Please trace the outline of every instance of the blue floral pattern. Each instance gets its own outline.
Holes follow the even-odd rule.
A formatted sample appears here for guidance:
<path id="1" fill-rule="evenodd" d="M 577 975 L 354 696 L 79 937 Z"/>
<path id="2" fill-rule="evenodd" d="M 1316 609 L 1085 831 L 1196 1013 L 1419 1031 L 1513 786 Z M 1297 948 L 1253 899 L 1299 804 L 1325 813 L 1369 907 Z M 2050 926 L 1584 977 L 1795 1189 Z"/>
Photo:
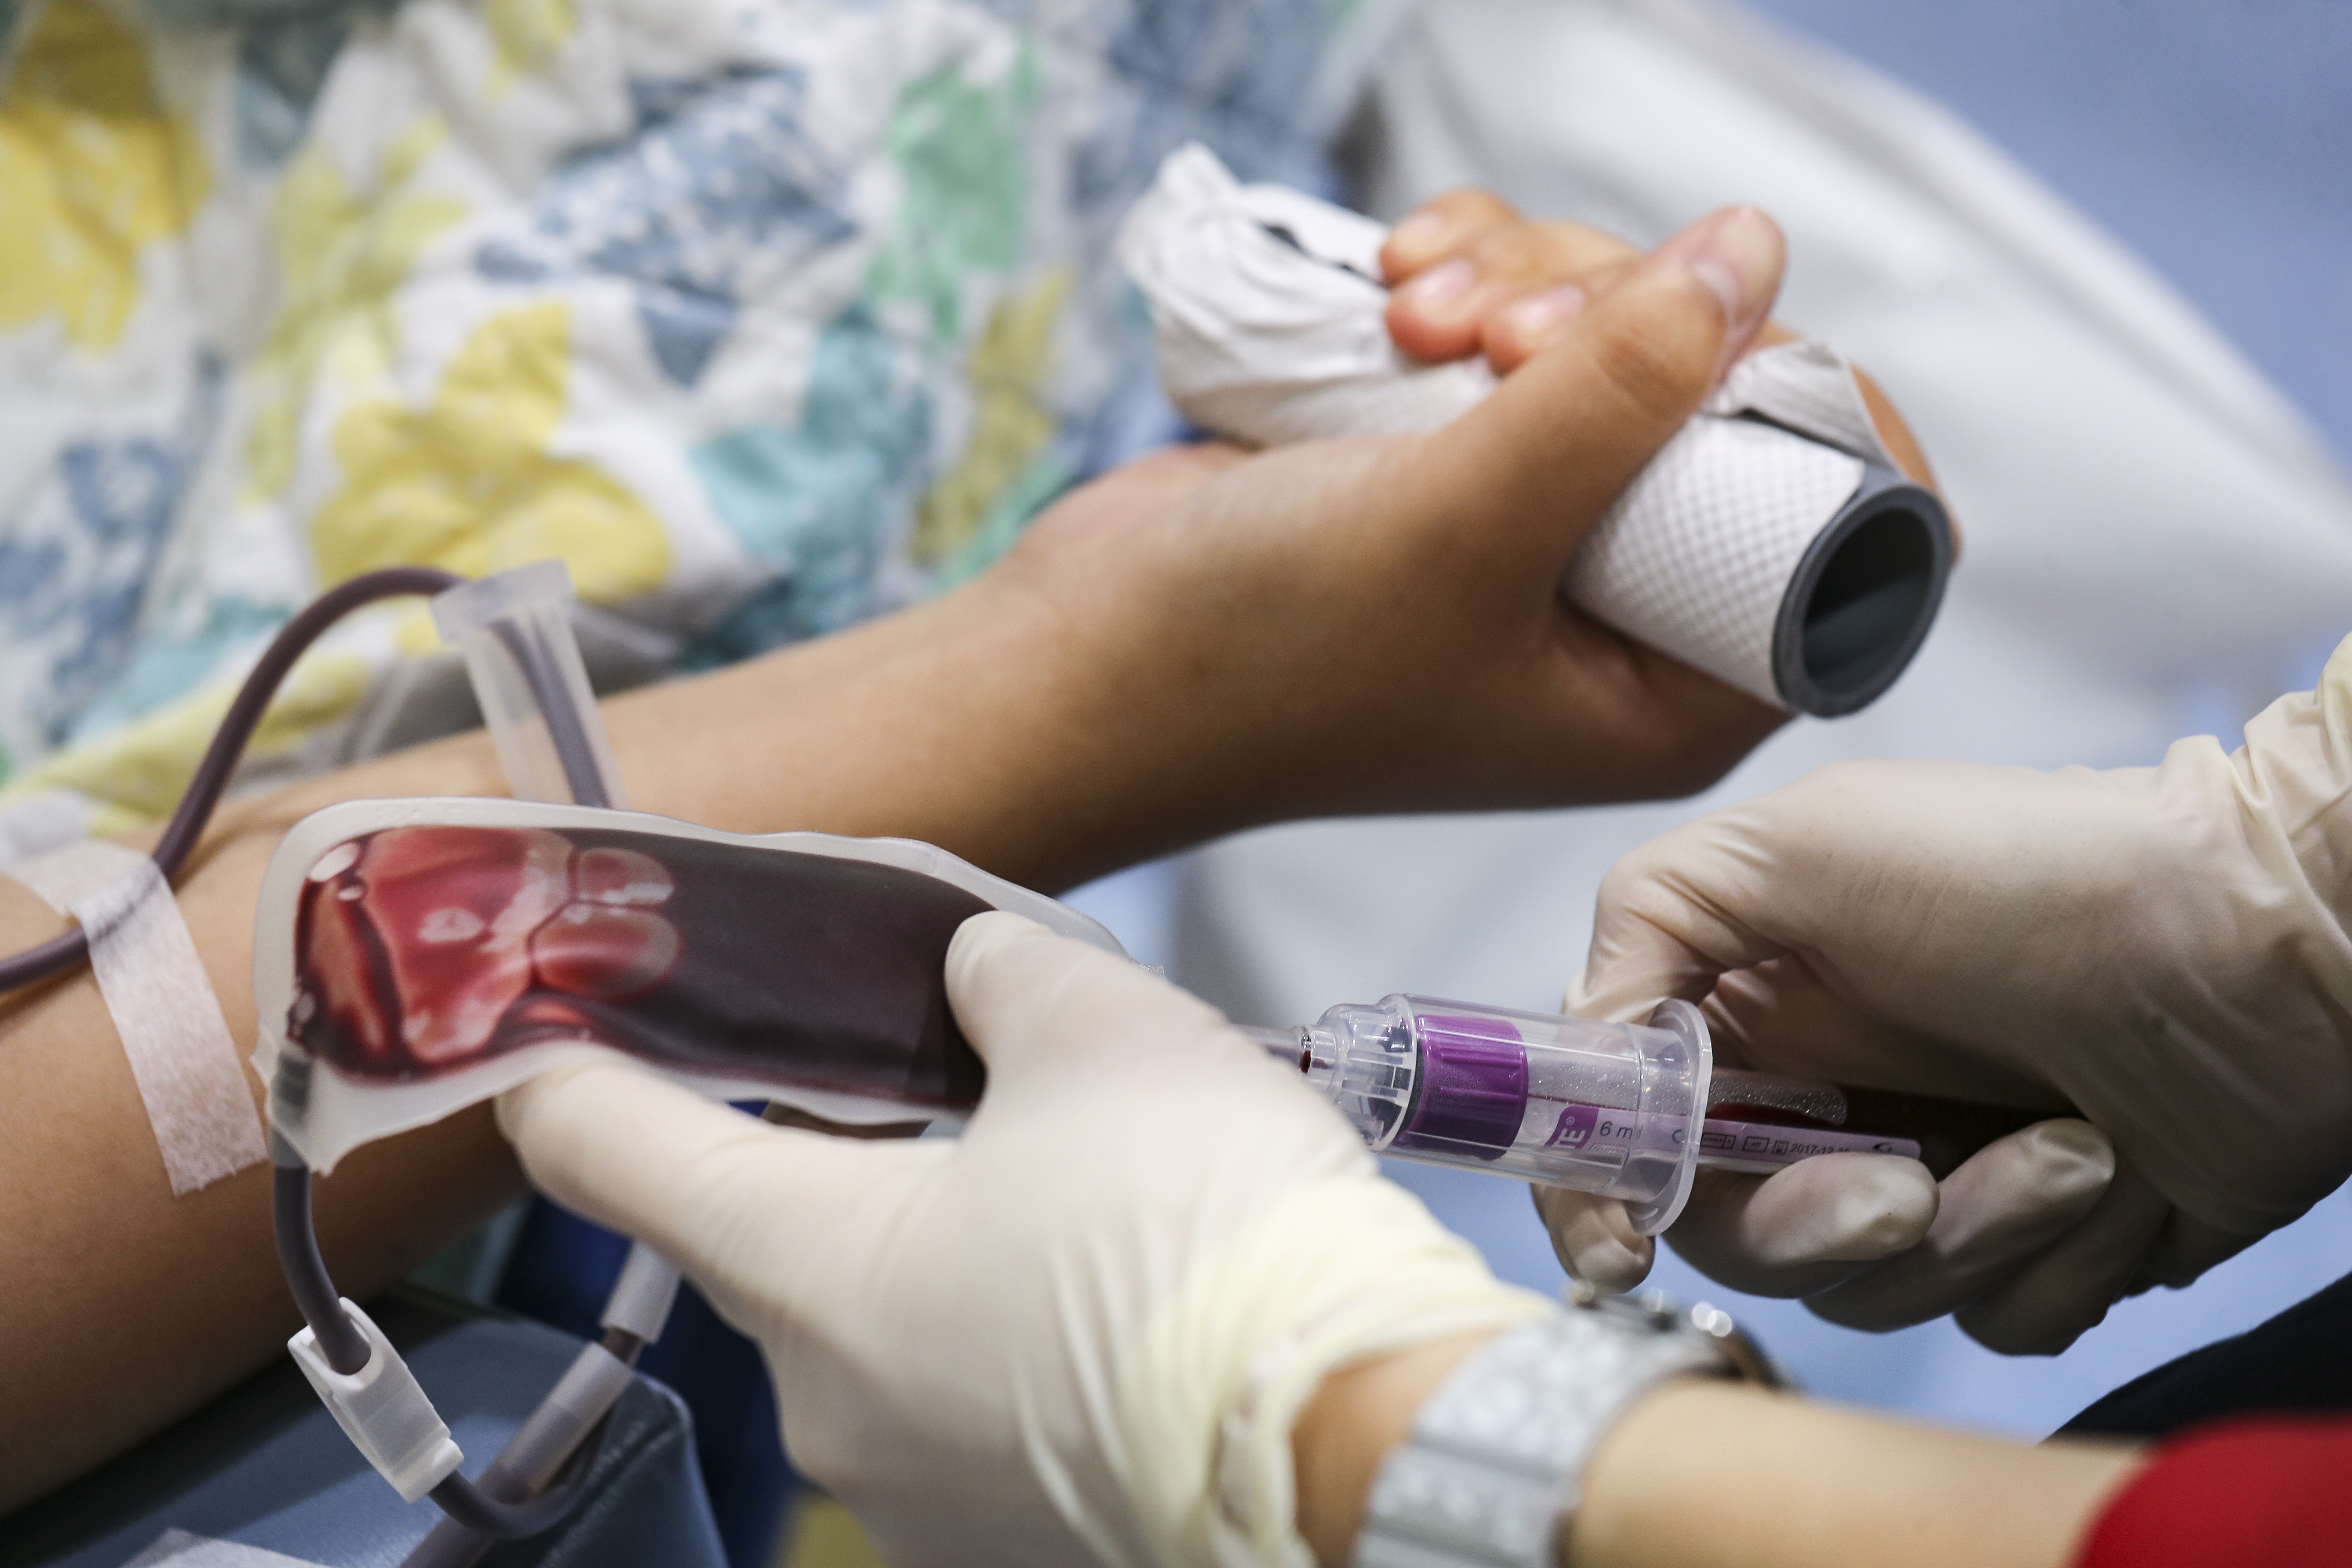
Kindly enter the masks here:
<path id="1" fill-rule="evenodd" d="M 738 70 L 695 82 L 633 81 L 638 125 L 621 142 L 578 154 L 549 177 L 534 198 L 524 234 L 485 243 L 476 259 L 484 274 L 504 281 L 536 284 L 564 276 L 603 272 L 628 280 L 654 358 L 677 384 L 691 388 L 737 320 L 737 278 L 748 264 L 791 267 L 856 232 L 843 201 L 844 177 L 806 133 L 802 121 L 808 84 L 796 69 Z"/>
<path id="2" fill-rule="evenodd" d="M 0 470 L 33 479 L 0 500 L 0 793 L 64 787 L 92 796 L 122 826 L 168 802 L 226 685 L 320 578 L 321 516 L 394 519 L 469 571 L 503 560 L 478 531 L 495 523 L 593 572 L 596 529 L 629 511 L 653 530 L 646 573 L 606 601 L 708 666 L 838 628 L 981 571 L 1065 485 L 1176 434 L 1151 366 L 1150 324 L 1108 254 L 1111 232 L 1169 150 L 1198 138 L 1250 177 L 1327 184 L 1309 89 L 1339 0 L 845 0 L 813 27 L 806 0 L 133 0 L 149 38 L 198 36 L 172 68 L 205 102 L 205 212 L 156 266 L 137 258 L 155 294 L 102 374 L 59 372 L 55 396 L 89 407 Z M 338 670 L 272 761 L 313 765 L 349 750 L 329 727 L 365 710 L 416 638 L 377 621 L 320 650 Z M 520 451 L 578 479 L 570 512 L 495 468 Z M 226 255 L 278 266 L 275 279 L 208 278 Z M 353 493 L 367 474 L 412 487 L 396 500 Z M 137 417 L 176 378 L 183 406 Z M 338 536 L 336 560 L 366 556 L 367 540 Z M 93 387 L 144 389 L 126 408 Z M 0 0 L 0 36 L 23 7 Z"/>
<path id="3" fill-rule="evenodd" d="M 50 480 L 0 533 L 0 655 L 25 700 L 12 715 L 19 732 L 0 740 L 11 752 L 63 739 L 74 719 L 131 656 L 150 581 L 217 419 L 222 377 L 220 363 L 206 356 L 196 363 L 185 407 L 168 428 L 71 438 L 57 451 Z"/>

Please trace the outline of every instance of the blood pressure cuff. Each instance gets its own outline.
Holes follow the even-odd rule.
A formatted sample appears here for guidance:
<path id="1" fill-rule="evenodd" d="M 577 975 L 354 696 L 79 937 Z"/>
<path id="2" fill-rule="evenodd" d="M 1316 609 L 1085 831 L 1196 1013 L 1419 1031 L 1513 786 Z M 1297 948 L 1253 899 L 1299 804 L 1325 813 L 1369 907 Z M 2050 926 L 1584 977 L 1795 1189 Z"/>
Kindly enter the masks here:
<path id="1" fill-rule="evenodd" d="M 800 833 L 750 838 L 639 814 L 518 802 L 469 800 L 350 802 L 305 819 L 282 843 L 265 879 L 256 950 L 256 993 L 263 1026 L 253 1060 L 269 1085 L 272 1133 L 321 1172 L 361 1143 L 442 1118 L 582 1054 L 612 1051 L 716 1098 L 773 1100 L 834 1121 L 869 1124 L 961 1114 L 977 1101 L 984 1075 L 946 1002 L 942 963 L 954 931 L 972 914 L 1003 908 L 1117 952 L 1118 942 L 1088 918 L 921 843 Z"/>

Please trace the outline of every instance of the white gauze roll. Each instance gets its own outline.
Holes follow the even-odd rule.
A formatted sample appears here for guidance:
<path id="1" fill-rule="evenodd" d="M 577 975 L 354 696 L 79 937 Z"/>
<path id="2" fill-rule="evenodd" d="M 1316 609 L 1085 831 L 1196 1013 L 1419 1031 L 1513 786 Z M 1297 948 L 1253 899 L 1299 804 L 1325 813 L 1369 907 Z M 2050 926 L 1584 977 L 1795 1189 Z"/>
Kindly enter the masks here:
<path id="1" fill-rule="evenodd" d="M 1919 648 L 1938 606 L 1952 555 L 1949 520 L 1934 496 L 1901 475 L 1877 436 L 1847 362 L 1824 344 L 1799 341 L 1748 354 L 1602 517 L 1563 579 L 1570 601 L 1614 628 L 1764 700 L 1822 717 L 1855 711 L 1885 691 Z M 1441 427 L 1484 398 L 1497 383 L 1482 359 L 1431 365 L 1401 353 L 1386 332 L 1379 252 L 1388 231 L 1375 221 L 1282 186 L 1239 184 L 1208 150 L 1194 143 L 1174 152 L 1122 225 L 1118 251 L 1152 310 L 1162 380 L 1172 403 L 1194 424 L 1260 447 L 1348 434 L 1422 433 Z"/>

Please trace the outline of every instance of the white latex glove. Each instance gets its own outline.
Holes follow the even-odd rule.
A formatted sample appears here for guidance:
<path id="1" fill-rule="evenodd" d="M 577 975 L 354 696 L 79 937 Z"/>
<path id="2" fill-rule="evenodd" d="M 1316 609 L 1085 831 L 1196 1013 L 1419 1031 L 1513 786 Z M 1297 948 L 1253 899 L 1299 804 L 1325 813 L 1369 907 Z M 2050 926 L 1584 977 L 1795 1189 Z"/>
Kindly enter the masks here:
<path id="1" fill-rule="evenodd" d="M 1570 1009 L 1629 1019 L 1667 996 L 1702 998 L 1728 1057 L 1763 1069 L 2032 1107 L 2072 1102 L 2101 1132 L 2076 1121 L 2043 1122 L 1989 1147 L 1942 1183 L 1940 1208 L 1902 1194 L 1925 1171 L 1880 1157 L 1808 1161 L 1769 1178 L 1716 1177 L 1670 1234 L 1678 1250 L 1727 1284 L 1804 1297 L 1823 1317 L 1859 1327 L 1895 1327 L 1955 1310 L 1964 1329 L 1996 1350 L 2054 1352 L 2101 1319 L 2113 1300 L 2156 1284 L 2179 1285 L 2307 1209 L 2352 1172 L 2352 948 L 2340 916 L 2352 861 L 2352 641 L 2336 652 L 2315 692 L 2283 698 L 2251 722 L 2234 755 L 2208 736 L 2178 742 L 2156 769 L 2038 773 L 1950 763 L 1872 763 L 1834 765 L 1747 805 L 1712 815 L 1627 857 L 1603 883 L 1589 966 Z M 1612 1209 L 1555 1192 L 1542 1200 L 1565 1263 L 1615 1286 L 1640 1276 L 1648 1258 Z"/>
<path id="2" fill-rule="evenodd" d="M 959 1022 L 990 1066 L 985 1098 L 960 1140 L 861 1142 L 765 1124 L 615 1064 L 580 1066 L 509 1092 L 499 1112 L 534 1183 L 561 1204 L 648 1241 L 696 1279 L 722 1314 L 764 1346 L 794 1463 L 855 1511 L 883 1556 L 897 1565 L 1310 1563 L 1293 1525 L 1291 1426 L 1329 1370 L 1379 1352 L 1558 1310 L 1544 1299 L 1496 1283 L 1476 1254 L 1391 1183 L 1337 1115 L 1203 1004 L 1113 956 L 1002 911 L 968 921 L 949 951 L 947 985 Z"/>

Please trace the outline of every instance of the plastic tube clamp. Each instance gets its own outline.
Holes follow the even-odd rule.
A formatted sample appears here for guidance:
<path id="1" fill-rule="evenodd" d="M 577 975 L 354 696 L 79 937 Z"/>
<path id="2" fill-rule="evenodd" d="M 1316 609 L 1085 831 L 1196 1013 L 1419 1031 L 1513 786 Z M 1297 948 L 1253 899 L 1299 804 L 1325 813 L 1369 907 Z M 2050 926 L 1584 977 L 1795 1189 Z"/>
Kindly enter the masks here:
<path id="1" fill-rule="evenodd" d="M 289 1352 L 352 1442 L 408 1503 L 416 1502 L 459 1468 L 464 1456 L 408 1366 L 383 1332 L 356 1304 L 344 1298 L 340 1306 L 369 1343 L 372 1352 L 366 1364 L 354 1373 L 337 1373 L 320 1352 L 314 1331 L 307 1326 L 289 1342 Z"/>

